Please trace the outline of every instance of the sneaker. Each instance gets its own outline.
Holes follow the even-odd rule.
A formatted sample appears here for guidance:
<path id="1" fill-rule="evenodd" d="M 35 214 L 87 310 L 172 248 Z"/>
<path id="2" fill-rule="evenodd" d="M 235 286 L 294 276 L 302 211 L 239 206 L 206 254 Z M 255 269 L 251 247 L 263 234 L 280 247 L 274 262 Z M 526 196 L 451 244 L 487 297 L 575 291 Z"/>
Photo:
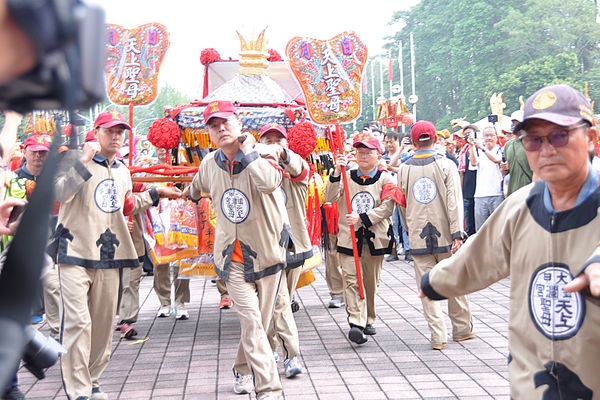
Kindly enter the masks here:
<path id="1" fill-rule="evenodd" d="M 184 304 L 177 304 L 176 309 L 176 319 L 179 320 L 185 320 L 189 319 L 189 314 L 187 310 L 185 308 Z"/>
<path id="2" fill-rule="evenodd" d="M 232 307 L 233 303 L 231 299 L 227 297 L 220 300 L 220 309 L 229 309 Z"/>
<path id="3" fill-rule="evenodd" d="M 413 261 L 413 257 L 411 256 L 410 251 L 406 251 L 408 252 L 405 252 L 405 255 L 404 260 L 408 262 L 412 262 Z"/>
<path id="4" fill-rule="evenodd" d="M 41 324 L 44 320 L 43 314 L 41 315 L 32 315 L 31 320 L 31 324 Z"/>
<path id="5" fill-rule="evenodd" d="M 161 318 L 165 318 L 170 316 L 171 314 L 171 307 L 169 306 L 165 306 L 160 308 L 157 314 L 157 317 Z"/>
<path id="6" fill-rule="evenodd" d="M 275 351 L 273 351 L 273 354 L 275 362 L 278 362 L 279 360 L 279 356 L 277 352 Z"/>
<path id="7" fill-rule="evenodd" d="M 291 378 L 303 372 L 303 370 L 299 360 L 297 356 L 292 357 L 294 358 L 284 360 L 284 367 L 286 378 Z"/>
<path id="8" fill-rule="evenodd" d="M 455 337 L 452 339 L 456 342 L 460 342 L 463 341 L 468 340 L 477 336 L 477 334 L 475 331 L 471 330 L 472 331 L 468 334 L 464 336 L 459 337 Z"/>
<path id="9" fill-rule="evenodd" d="M 21 392 L 18 386 L 15 386 L 8 391 L 7 391 L 2 399 L 7 400 L 24 400 L 25 398 L 24 394 Z"/>
<path id="10" fill-rule="evenodd" d="M 447 343 L 443 343 L 439 344 L 432 344 L 432 349 L 436 350 L 440 350 L 444 349 L 447 345 Z"/>
<path id="11" fill-rule="evenodd" d="M 363 332 L 366 335 L 375 335 L 376 333 L 376 328 L 371 324 L 367 324 Z"/>
<path id="12" fill-rule="evenodd" d="M 344 298 L 342 297 L 335 297 L 337 298 L 332 298 L 329 302 L 328 308 L 340 308 L 344 306 Z"/>
<path id="13" fill-rule="evenodd" d="M 93 387 L 92 390 L 92 394 L 90 398 L 90 400 L 108 400 L 108 397 L 106 393 L 102 392 L 100 388 L 98 387 Z"/>
<path id="14" fill-rule="evenodd" d="M 254 389 L 253 376 L 251 375 L 240 375 L 234 370 L 235 381 L 234 384 L 234 392 L 237 394 L 247 394 L 251 393 Z"/>
<path id="15" fill-rule="evenodd" d="M 385 260 L 386 262 L 397 261 L 399 260 L 399 258 L 397 254 L 391 254 L 385 258 Z"/>
<path id="16" fill-rule="evenodd" d="M 124 322 L 121 326 L 121 333 L 120 338 L 131 339 L 138 334 L 137 333 L 137 332 L 133 325 L 125 323 Z"/>
<path id="17" fill-rule="evenodd" d="M 368 341 L 368 340 L 367 336 L 363 333 L 363 330 L 356 326 L 352 326 L 348 334 L 349 339 L 353 342 L 357 344 L 362 344 Z"/>

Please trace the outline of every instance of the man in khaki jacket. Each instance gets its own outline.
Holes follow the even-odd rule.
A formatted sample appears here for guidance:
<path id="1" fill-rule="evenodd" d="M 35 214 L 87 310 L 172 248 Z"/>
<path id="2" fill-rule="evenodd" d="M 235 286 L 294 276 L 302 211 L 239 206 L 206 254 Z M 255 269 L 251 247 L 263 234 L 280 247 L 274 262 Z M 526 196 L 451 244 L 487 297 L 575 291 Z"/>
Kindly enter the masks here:
<path id="1" fill-rule="evenodd" d="M 230 101 L 212 101 L 204 111 L 204 118 L 211 140 L 220 148 L 204 158 L 191 184 L 183 193 L 193 200 L 198 200 L 205 193 L 210 194 L 217 221 L 216 225 L 214 249 L 215 272 L 226 284 L 227 290 L 233 301 L 241 326 L 241 337 L 234 365 L 234 392 L 239 393 L 249 393 L 255 390 L 259 399 L 281 398 L 282 388 L 277 369 L 265 329 L 270 323 L 282 269 L 285 267 L 287 246 L 290 235 L 290 226 L 284 223 L 285 211 L 280 208 L 279 188 L 283 179 L 283 172 L 276 161 L 260 157 L 253 145 L 257 142 L 252 135 L 240 132 L 242 127 L 235 108 Z M 284 149 L 273 144 L 271 148 L 276 152 L 274 159 L 279 159 Z"/>
<path id="2" fill-rule="evenodd" d="M 417 150 L 413 156 L 401 164 L 398 173 L 398 185 L 405 195 L 407 203 L 400 209 L 409 237 L 417 282 L 419 283 L 422 275 L 433 267 L 440 260 L 450 257 L 451 253 L 457 250 L 466 236 L 463 229 L 463 201 L 460 189 L 460 179 L 456 165 L 449 159 L 435 152 L 436 130 L 434 124 L 428 121 L 419 121 L 411 127 L 411 139 Z M 448 299 L 448 313 L 452 323 L 454 341 L 461 341 L 474 337 L 468 300 L 465 295 Z M 438 303 L 422 300 L 423 312 L 431 333 L 431 344 L 433 349 L 440 350 L 447 346 L 447 335 L 444 315 Z"/>
<path id="3" fill-rule="evenodd" d="M 598 371 L 600 356 L 600 279 L 599 223 L 600 193 L 598 174 L 590 165 L 588 155 L 593 150 L 597 136 L 591 104 L 582 93 L 567 85 L 546 86 L 534 93 L 525 104 L 523 122 L 515 129 L 523 129 L 521 140 L 533 171 L 541 179 L 516 191 L 503 202 L 476 234 L 450 258 L 442 261 L 421 279 L 422 295 L 434 300 L 466 294 L 480 290 L 506 277 L 511 277 L 508 368 L 512 399 L 600 399 L 600 381 Z"/>
<path id="4" fill-rule="evenodd" d="M 276 301 L 272 321 L 267 331 L 267 335 L 273 351 L 275 355 L 280 343 L 284 354 L 284 368 L 287 379 L 302 373 L 302 367 L 299 360 L 299 343 L 298 332 L 291 307 L 291 299 L 296 289 L 304 261 L 312 256 L 312 247 L 306 225 L 306 199 L 308 187 L 309 171 L 308 164 L 297 154 L 288 149 L 287 138 L 287 132 L 284 127 L 275 123 L 271 123 L 263 127 L 260 132 L 260 142 L 268 145 L 275 144 L 283 147 L 285 151 L 280 153 L 280 164 L 285 171 L 284 178 L 281 189 L 284 195 L 284 201 L 292 232 L 292 238 L 287 257 L 287 264 L 282 276 Z"/>
<path id="5" fill-rule="evenodd" d="M 116 313 L 119 284 L 119 268 L 136 268 L 139 264 L 137 254 L 126 224 L 126 216 L 135 211 L 136 207 L 158 202 L 159 193 L 156 189 L 145 192 L 138 200 L 131 194 L 132 184 L 129 171 L 125 165 L 114 158 L 124 142 L 126 129 L 131 129 L 119 112 L 112 110 L 100 114 L 95 121 L 95 134 L 98 142 L 85 142 L 81 156 L 57 176 L 55 187 L 56 199 L 61 203 L 55 235 L 59 278 L 63 304 L 61 312 L 64 323 L 60 333 L 63 345 L 68 351 L 61 359 L 62 374 L 66 392 L 71 399 L 106 400 L 107 396 L 100 388 L 99 378 L 109 362 L 110 356 L 113 322 Z"/>

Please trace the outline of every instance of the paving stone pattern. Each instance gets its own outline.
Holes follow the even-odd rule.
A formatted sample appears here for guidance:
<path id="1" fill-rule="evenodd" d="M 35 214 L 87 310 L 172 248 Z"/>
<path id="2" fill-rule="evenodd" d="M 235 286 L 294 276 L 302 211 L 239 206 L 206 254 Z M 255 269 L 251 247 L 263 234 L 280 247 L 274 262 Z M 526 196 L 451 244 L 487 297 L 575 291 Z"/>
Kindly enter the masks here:
<path id="1" fill-rule="evenodd" d="M 286 399 L 295 400 L 323 399 L 510 399 L 507 366 L 507 350 L 510 281 L 506 279 L 469 297 L 478 338 L 455 344 L 449 337 L 448 347 L 441 351 L 431 350 L 429 331 L 421 311 L 412 264 L 401 261 L 384 263 L 377 300 L 377 334 L 358 347 L 347 339 L 348 326 L 344 309 L 327 309 L 329 297 L 323 265 L 315 270 L 316 281 L 295 294 L 302 308 L 295 315 L 300 337 L 301 357 L 304 373 L 292 379 L 285 379 L 282 360 L 278 365 Z M 174 318 L 156 318 L 159 302 L 152 289 L 152 277 L 143 276 L 140 288 L 141 309 L 137 325 L 138 339 L 148 337 L 149 341 L 139 344 L 120 339 L 118 331 L 114 334 L 112 359 L 101 380 L 101 387 L 112 400 L 160 399 L 241 400 L 254 397 L 233 394 L 232 366 L 240 335 L 239 324 L 234 310 L 220 310 L 218 304 L 220 299 L 215 285 L 208 279 L 198 279 L 191 282 L 190 320 L 177 322 Z M 59 368 L 55 366 L 48 371 L 46 379 L 38 381 L 22 367 L 19 373 L 20 386 L 27 399 L 67 399 L 62 389 Z M 450 320 L 446 318 L 449 336 L 452 332 Z M 47 326 L 41 326 L 42 331 L 47 332 Z"/>

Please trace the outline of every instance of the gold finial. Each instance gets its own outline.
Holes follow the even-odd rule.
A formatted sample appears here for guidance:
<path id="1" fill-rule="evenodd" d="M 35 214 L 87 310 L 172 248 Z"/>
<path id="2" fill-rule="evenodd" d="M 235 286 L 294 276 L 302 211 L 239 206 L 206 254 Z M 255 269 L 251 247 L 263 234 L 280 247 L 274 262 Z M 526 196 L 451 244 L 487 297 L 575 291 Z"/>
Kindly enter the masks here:
<path id="1" fill-rule="evenodd" d="M 240 56 L 241 58 L 239 63 L 240 65 L 239 73 L 242 75 L 264 75 L 268 66 L 267 58 L 269 57 L 266 40 L 264 39 L 265 27 L 261 32 L 256 39 L 248 41 L 238 32 L 236 32 L 240 40 L 241 49 Z"/>

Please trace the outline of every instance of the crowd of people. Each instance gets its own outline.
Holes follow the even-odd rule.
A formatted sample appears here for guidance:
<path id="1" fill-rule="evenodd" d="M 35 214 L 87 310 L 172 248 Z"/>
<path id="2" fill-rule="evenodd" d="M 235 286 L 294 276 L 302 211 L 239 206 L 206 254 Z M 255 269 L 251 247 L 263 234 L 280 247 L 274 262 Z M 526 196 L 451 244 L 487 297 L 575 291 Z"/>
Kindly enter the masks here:
<path id="1" fill-rule="evenodd" d="M 348 153 L 335 155 L 335 165 L 328 175 L 323 198 L 323 248 L 331 308 L 344 308 L 348 323 L 347 339 L 355 345 L 364 345 L 376 331 L 376 302 L 382 263 L 403 258 L 413 264 L 433 350 L 444 350 L 449 339 L 439 301 L 447 298 L 453 341 L 465 341 L 477 335 L 466 294 L 479 290 L 504 277 L 512 276 L 509 371 L 513 398 L 535 398 L 537 386 L 546 385 L 548 394 L 582 393 L 582 398 L 594 398 L 600 391 L 594 371 L 600 347 L 596 333 L 600 319 L 600 258 L 595 225 L 600 196 L 598 173 L 592 163 L 597 135 L 590 103 L 581 93 L 564 84 L 542 88 L 527 100 L 524 111 L 513 113 L 512 132 L 501 132 L 492 124 L 481 128 L 466 124 L 455 132 L 439 131 L 431 121 L 417 121 L 407 135 L 370 126 L 348 138 Z M 219 148 L 204 157 L 190 185 L 181 190 L 174 186 L 133 184 L 128 168 L 120 158 L 129 154 L 123 145 L 129 126 L 121 114 L 113 110 L 98 115 L 80 150 L 61 153 L 62 165 L 55 181 L 56 215 L 50 220 L 49 257 L 41 283 L 43 290 L 32 311 L 32 323 L 40 323 L 44 311 L 52 334 L 68 351 L 60 360 L 65 393 L 74 400 L 107 399 L 99 381 L 109 361 L 113 330 L 118 329 L 125 340 L 135 338 L 139 306 L 139 283 L 149 252 L 142 236 L 146 209 L 158 206 L 161 197 L 190 199 L 211 198 L 216 219 L 214 266 L 221 309 L 233 307 L 240 321 L 240 340 L 233 368 L 235 393 L 255 393 L 259 400 L 282 398 L 283 391 L 277 368 L 280 346 L 286 379 L 302 374 L 301 342 L 291 306 L 303 263 L 314 254 L 307 229 L 305 207 L 310 170 L 308 162 L 288 148 L 286 128 L 277 124 L 264 125 L 257 139 L 244 131 L 235 106 L 227 100 L 208 103 L 203 116 L 212 142 Z M 28 200 L 50 149 L 50 139 L 36 134 L 23 143 L 23 165 L 7 175 L 4 198 Z M 167 263 L 153 265 L 154 289 L 161 303 L 156 316 L 189 319 L 190 282 L 172 273 L 172 266 Z M 2 398 L 22 399 L 15 376 Z M 14 137 L 20 119 L 8 112 L 5 127 Z M 166 149 L 155 149 L 159 164 L 170 162 Z M 8 234 L 2 240 L 3 247 L 11 246 Z"/>

